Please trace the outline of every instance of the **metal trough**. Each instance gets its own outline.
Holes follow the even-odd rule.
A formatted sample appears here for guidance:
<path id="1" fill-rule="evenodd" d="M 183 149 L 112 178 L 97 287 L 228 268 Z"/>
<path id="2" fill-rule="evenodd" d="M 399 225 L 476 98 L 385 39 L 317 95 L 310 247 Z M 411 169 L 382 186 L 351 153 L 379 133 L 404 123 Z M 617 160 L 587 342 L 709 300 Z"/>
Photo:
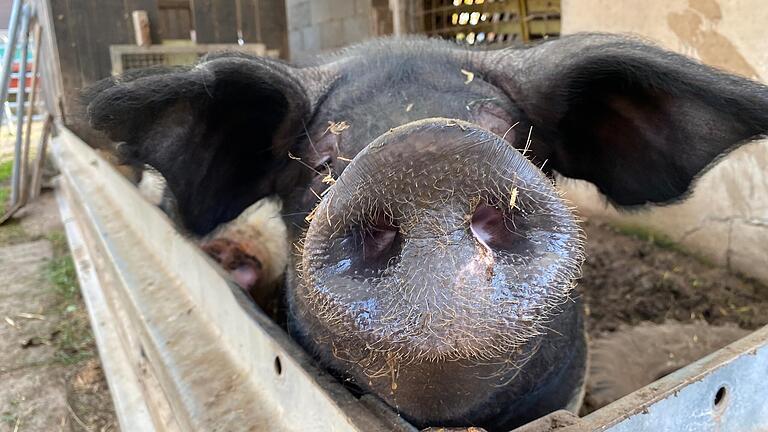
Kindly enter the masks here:
<path id="1" fill-rule="evenodd" d="M 57 191 L 59 205 L 122 431 L 187 431 L 294 430 L 341 431 L 416 430 L 377 399 L 369 396 L 357 399 L 331 377 L 316 368 L 309 357 L 283 331 L 227 282 L 196 247 L 180 235 L 160 211 L 146 202 L 130 184 L 75 135 L 61 126 L 51 148 L 61 174 Z M 768 431 L 768 389 L 768 327 L 581 419 L 565 430 L 632 431 Z"/>

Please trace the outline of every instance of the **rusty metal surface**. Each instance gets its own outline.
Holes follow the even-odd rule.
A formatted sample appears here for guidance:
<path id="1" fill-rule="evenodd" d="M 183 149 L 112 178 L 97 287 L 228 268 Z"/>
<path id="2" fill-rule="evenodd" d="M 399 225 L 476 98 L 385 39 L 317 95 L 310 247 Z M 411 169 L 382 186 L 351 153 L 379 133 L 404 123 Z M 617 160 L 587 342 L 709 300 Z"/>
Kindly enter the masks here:
<path id="1" fill-rule="evenodd" d="M 54 157 L 62 173 L 61 182 L 62 195 L 82 233 L 84 247 L 74 250 L 80 268 L 92 267 L 99 280 L 100 292 L 109 308 L 108 318 L 117 328 L 118 339 L 139 382 L 155 430 L 233 431 L 244 430 L 405 430 L 409 426 L 390 422 L 386 415 L 373 412 L 331 378 L 314 367 L 308 357 L 284 332 L 258 310 L 243 304 L 243 299 L 210 264 L 209 260 L 175 230 L 161 212 L 144 201 L 132 186 L 77 137 L 62 127 L 52 146 Z M 144 430 L 121 417 L 122 430 Z M 111 374 L 108 378 L 111 388 L 123 385 L 121 378 Z"/>

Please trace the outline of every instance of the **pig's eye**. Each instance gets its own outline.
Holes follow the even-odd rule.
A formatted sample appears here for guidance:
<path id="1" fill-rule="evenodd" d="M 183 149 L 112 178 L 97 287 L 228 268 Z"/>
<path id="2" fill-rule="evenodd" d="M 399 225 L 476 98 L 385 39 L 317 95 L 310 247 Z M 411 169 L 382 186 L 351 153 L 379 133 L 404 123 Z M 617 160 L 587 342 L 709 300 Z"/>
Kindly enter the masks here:
<path id="1" fill-rule="evenodd" d="M 472 216 L 470 224 L 470 229 L 475 238 L 485 246 L 495 251 L 520 252 L 528 246 L 529 242 L 526 236 L 526 229 L 522 220 L 514 220 L 514 215 L 506 213 L 497 207 L 488 205 L 480 205 L 475 210 Z"/>

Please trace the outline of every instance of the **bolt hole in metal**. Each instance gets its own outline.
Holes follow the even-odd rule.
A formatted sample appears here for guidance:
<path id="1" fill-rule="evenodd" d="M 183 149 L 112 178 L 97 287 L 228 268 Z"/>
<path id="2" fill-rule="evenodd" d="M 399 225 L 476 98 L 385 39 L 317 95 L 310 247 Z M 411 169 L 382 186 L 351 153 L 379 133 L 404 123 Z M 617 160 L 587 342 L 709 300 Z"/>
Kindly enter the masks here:
<path id="1" fill-rule="evenodd" d="M 728 392 L 725 386 L 720 386 L 714 396 L 713 406 L 717 413 L 722 412 L 727 404 Z"/>
<path id="2" fill-rule="evenodd" d="M 274 368 L 277 375 L 280 376 L 282 373 L 282 366 L 281 361 L 279 356 L 276 356 L 274 362 Z"/>

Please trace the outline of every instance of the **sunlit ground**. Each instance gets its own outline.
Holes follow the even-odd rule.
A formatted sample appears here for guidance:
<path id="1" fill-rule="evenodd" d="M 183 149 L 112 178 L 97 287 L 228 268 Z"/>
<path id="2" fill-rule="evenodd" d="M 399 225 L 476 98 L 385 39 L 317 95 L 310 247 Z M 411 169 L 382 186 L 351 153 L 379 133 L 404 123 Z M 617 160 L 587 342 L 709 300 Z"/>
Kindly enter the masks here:
<path id="1" fill-rule="evenodd" d="M 15 123 L 5 123 L 0 128 L 0 163 L 4 162 L 13 158 L 14 147 L 16 142 L 16 127 Z M 31 150 L 30 151 L 30 158 L 36 154 L 42 129 L 43 121 L 37 121 L 32 123 L 32 127 L 30 137 Z"/>
<path id="2" fill-rule="evenodd" d="M 0 127 L 0 217 L 4 214 L 10 198 L 10 181 L 14 156 L 14 151 L 16 142 L 15 127 L 15 123 L 11 123 L 9 128 L 9 124 L 5 124 Z M 33 122 L 30 135 L 30 148 L 29 159 L 30 165 L 36 156 L 42 129 L 42 121 Z"/>

